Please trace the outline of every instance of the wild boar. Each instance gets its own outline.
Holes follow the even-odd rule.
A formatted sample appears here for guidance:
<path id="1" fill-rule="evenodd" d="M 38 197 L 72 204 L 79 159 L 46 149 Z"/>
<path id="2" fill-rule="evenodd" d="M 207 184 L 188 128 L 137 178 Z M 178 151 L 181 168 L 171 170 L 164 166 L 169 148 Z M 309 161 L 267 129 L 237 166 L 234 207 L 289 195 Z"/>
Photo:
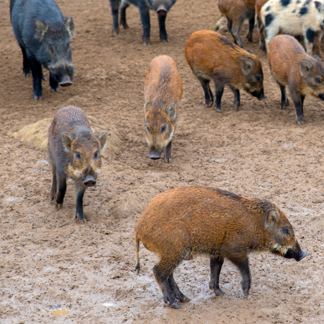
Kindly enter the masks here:
<path id="1" fill-rule="evenodd" d="M 221 100 L 225 85 L 228 85 L 234 94 L 234 106 L 237 111 L 240 105 L 240 94 L 239 89 L 243 89 L 247 92 L 261 100 L 266 98 L 263 87 L 263 74 L 261 62 L 254 54 L 247 51 L 234 44 L 225 37 L 213 31 L 202 30 L 196 32 L 191 35 L 186 45 L 185 52 L 186 59 L 194 74 L 200 82 L 205 94 L 205 101 L 206 107 L 212 107 L 214 99 L 209 84 L 213 79 L 215 86 L 215 106 L 217 111 L 221 111 Z"/>
<path id="2" fill-rule="evenodd" d="M 150 159 L 159 159 L 162 152 L 164 149 L 164 158 L 165 162 L 171 162 L 171 146 L 178 119 L 178 107 L 183 93 L 182 82 L 175 62 L 170 56 L 162 55 L 154 58 L 151 62 L 145 79 L 144 90 L 145 105 L 144 106 L 144 117 L 146 133 L 146 139 L 149 145 Z"/>
<path id="3" fill-rule="evenodd" d="M 86 189 L 95 185 L 101 169 L 101 152 L 105 145 L 107 136 L 107 132 L 103 131 L 98 134 L 94 134 L 91 128 L 85 112 L 79 108 L 73 106 L 69 106 L 60 109 L 55 116 L 49 128 L 48 135 L 48 156 L 52 166 L 52 185 L 50 193 L 50 197 L 51 203 L 56 197 L 56 208 L 62 207 L 66 189 L 66 181 L 68 177 L 75 181 L 76 204 L 76 218 L 82 221 L 85 221 L 83 210 L 83 197 Z"/>
<path id="4" fill-rule="evenodd" d="M 180 291 L 173 277 L 173 270 L 184 260 L 190 260 L 195 256 L 201 254 L 210 256 L 210 267 L 211 273 L 209 287 L 218 295 L 222 295 L 223 291 L 219 288 L 219 277 L 225 257 L 233 262 L 239 269 L 243 278 L 242 285 L 244 295 L 248 297 L 251 281 L 248 257 L 248 253 L 266 251 L 299 261 L 305 257 L 306 252 L 302 251 L 295 237 L 293 228 L 282 211 L 273 204 L 265 200 L 246 198 L 215 188 L 200 186 L 188 186 L 170 190 L 155 196 L 137 222 L 134 233 L 136 252 L 136 271 L 140 271 L 139 254 L 140 240 L 146 248 L 158 255 L 159 261 L 153 268 L 154 276 L 164 296 L 164 301 L 174 308 L 179 308 L 179 302 L 185 302 L 189 299 Z"/>
<path id="5" fill-rule="evenodd" d="M 268 55 L 268 62 L 273 76 L 280 88 L 281 92 L 281 109 L 284 109 L 289 103 L 286 94 L 286 86 L 288 86 L 290 94 L 295 106 L 297 122 L 299 124 L 304 124 L 303 107 L 303 103 L 306 95 L 311 95 L 324 101 L 324 65 L 318 57 L 313 57 L 307 54 L 304 49 L 295 38 L 288 35 L 277 35 L 271 42 Z"/>
<path id="6" fill-rule="evenodd" d="M 244 45 L 240 36 L 240 31 L 244 21 L 246 19 L 248 20 L 249 26 L 247 37 L 248 41 L 251 42 L 253 41 L 252 37 L 254 25 L 255 17 L 255 0 L 219 0 L 218 5 L 220 11 L 227 19 L 228 28 L 232 35 L 235 43 L 242 48 L 244 48 Z"/>
<path id="7" fill-rule="evenodd" d="M 261 18 L 265 28 L 266 39 L 265 40 L 267 50 L 269 50 L 270 43 L 274 37 L 280 33 L 283 34 L 287 34 L 293 36 L 303 36 L 304 45 L 308 54 L 313 55 L 314 38 L 316 34 L 319 36 L 319 41 L 321 40 L 324 28 L 324 6 L 323 2 L 314 0 L 299 1 L 285 0 L 269 0 L 261 9 Z"/>

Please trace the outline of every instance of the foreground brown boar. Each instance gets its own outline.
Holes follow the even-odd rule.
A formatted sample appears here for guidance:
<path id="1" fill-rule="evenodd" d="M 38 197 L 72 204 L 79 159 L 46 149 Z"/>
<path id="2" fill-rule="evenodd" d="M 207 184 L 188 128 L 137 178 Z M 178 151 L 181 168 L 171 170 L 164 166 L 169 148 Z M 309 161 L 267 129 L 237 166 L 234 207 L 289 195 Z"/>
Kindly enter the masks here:
<path id="1" fill-rule="evenodd" d="M 154 58 L 151 62 L 146 76 L 144 88 L 145 105 L 144 106 L 144 117 L 146 132 L 146 138 L 149 145 L 150 159 L 159 159 L 162 152 L 164 149 L 164 159 L 167 163 L 171 161 L 171 147 L 178 117 L 178 107 L 183 93 L 182 82 L 175 62 L 170 56 L 162 55 Z"/>
<path id="2" fill-rule="evenodd" d="M 253 42 L 252 37 L 254 25 L 255 17 L 255 4 L 256 0 L 218 0 L 218 6 L 220 11 L 227 19 L 228 28 L 232 35 L 234 40 L 235 44 L 239 45 L 241 48 L 244 48 L 244 45 L 241 39 L 240 34 L 241 28 L 245 19 L 248 19 L 249 24 L 249 28 L 247 36 L 248 42 Z"/>
<path id="3" fill-rule="evenodd" d="M 179 308 L 179 301 L 184 302 L 189 299 L 181 293 L 173 277 L 173 272 L 182 260 L 190 260 L 196 255 L 201 254 L 210 255 L 210 266 L 211 274 L 209 286 L 218 295 L 224 294 L 219 286 L 219 277 L 224 258 L 229 258 L 240 270 L 243 278 L 242 285 L 244 295 L 248 297 L 251 281 L 248 258 L 248 253 L 254 251 L 269 251 L 287 258 L 293 258 L 298 262 L 307 254 L 301 250 L 294 234 L 293 228 L 284 214 L 273 204 L 265 200 L 246 198 L 215 188 L 199 186 L 188 186 L 165 192 L 156 196 L 150 203 L 138 221 L 134 233 L 136 249 L 136 271 L 140 270 L 139 257 L 139 245 L 141 241 L 146 248 L 159 256 L 159 262 L 153 269 L 155 278 L 162 291 L 165 303 L 175 308 Z"/>
<path id="4" fill-rule="evenodd" d="M 215 88 L 215 106 L 217 111 L 221 111 L 221 100 L 225 85 L 228 85 L 234 94 L 234 105 L 237 111 L 240 105 L 240 96 L 239 89 L 243 89 L 260 100 L 265 98 L 263 86 L 263 73 L 260 60 L 253 54 L 245 50 L 234 44 L 225 37 L 213 31 L 204 30 L 193 33 L 190 37 L 185 49 L 185 54 L 187 61 L 193 72 L 200 82 L 205 94 L 205 102 L 207 107 L 213 106 L 213 95 L 209 85 L 210 81 L 214 80 Z"/>
<path id="5" fill-rule="evenodd" d="M 80 221 L 85 221 L 82 204 L 84 195 L 86 188 L 96 185 L 97 176 L 100 172 L 101 166 L 101 159 L 100 152 L 104 147 L 106 142 L 107 132 L 104 131 L 97 135 L 92 132 L 88 119 L 83 110 L 73 106 L 68 106 L 59 110 L 53 120 L 49 128 L 48 135 L 48 154 L 52 167 L 53 180 L 50 195 L 51 202 L 56 198 L 56 205 L 59 209 L 62 206 L 66 190 L 66 181 L 68 177 L 75 181 L 76 204 L 76 216 Z"/>
<path id="6" fill-rule="evenodd" d="M 278 35 L 271 41 L 268 56 L 268 62 L 273 76 L 280 88 L 281 92 L 281 109 L 284 109 L 289 103 L 286 94 L 286 86 L 288 85 L 290 94 L 295 106 L 297 122 L 299 124 L 304 124 L 303 107 L 303 103 L 306 95 L 311 95 L 324 100 L 324 65 L 318 57 L 313 57 L 307 54 L 304 49 L 294 37 L 287 35 Z"/>

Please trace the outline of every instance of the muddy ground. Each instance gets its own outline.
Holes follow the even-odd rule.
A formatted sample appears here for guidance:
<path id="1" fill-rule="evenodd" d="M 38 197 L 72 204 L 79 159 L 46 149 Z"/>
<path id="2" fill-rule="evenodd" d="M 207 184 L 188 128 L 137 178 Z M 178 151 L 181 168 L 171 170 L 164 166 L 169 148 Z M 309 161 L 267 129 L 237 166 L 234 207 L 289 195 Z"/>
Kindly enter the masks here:
<path id="1" fill-rule="evenodd" d="M 152 45 L 145 47 L 141 44 L 142 31 L 137 8 L 128 8 L 129 30 L 122 30 L 118 38 L 111 35 L 112 21 L 109 0 L 58 0 L 64 16 L 73 15 L 77 34 L 73 41 L 74 85 L 51 93 L 47 82 L 43 82 L 43 101 L 34 101 L 32 93 L 32 78 L 22 78 L 22 55 L 13 34 L 9 17 L 9 0 L 0 0 L 0 124 L 0 236 L 0 323 L 284 323 L 324 323 L 323 239 L 324 223 L 323 157 L 324 119 L 323 101 L 308 96 L 305 101 L 305 126 L 295 124 L 295 112 L 292 104 L 284 111 L 279 109 L 280 93 L 270 74 L 265 54 L 259 50 L 257 32 L 252 43 L 246 45 L 262 59 L 267 99 L 261 102 L 243 92 L 241 111 L 234 111 L 232 92 L 226 88 L 222 103 L 223 113 L 217 113 L 214 108 L 205 108 L 203 92 L 185 60 L 184 48 L 191 32 L 212 27 L 220 16 L 215 0 L 179 0 L 168 15 L 167 26 L 170 43 L 160 43 L 156 15 L 152 12 Z M 144 208 L 155 195 L 168 189 L 193 184 L 219 187 L 241 195 L 267 199 L 277 204 L 287 215 L 293 225 L 300 244 L 309 254 L 299 263 L 267 253 L 250 255 L 252 285 L 249 298 L 244 300 L 240 284 L 241 278 L 238 270 L 225 260 L 220 283 L 226 294 L 217 298 L 209 288 L 209 260 L 204 257 L 184 262 L 174 273 L 181 290 L 192 300 L 177 310 L 164 307 L 162 296 L 154 280 L 152 269 L 157 258 L 141 247 L 142 272 L 138 275 L 133 271 L 135 265 L 133 235 L 134 226 Z M 10 136 L 27 125 L 54 116 L 58 108 L 73 104 L 80 107 L 110 131 L 111 146 L 104 154 L 103 169 L 96 187 L 85 192 L 84 208 L 87 222 L 81 225 L 74 219 L 75 203 L 73 184 L 69 182 L 64 207 L 58 211 L 49 202 L 51 174 L 45 151 L 24 144 Z M 178 126 L 174 137 L 172 162 L 168 164 L 162 160 L 150 161 L 144 134 L 143 111 L 143 83 L 150 60 L 162 53 L 175 58 L 182 78 L 184 90 Z"/>

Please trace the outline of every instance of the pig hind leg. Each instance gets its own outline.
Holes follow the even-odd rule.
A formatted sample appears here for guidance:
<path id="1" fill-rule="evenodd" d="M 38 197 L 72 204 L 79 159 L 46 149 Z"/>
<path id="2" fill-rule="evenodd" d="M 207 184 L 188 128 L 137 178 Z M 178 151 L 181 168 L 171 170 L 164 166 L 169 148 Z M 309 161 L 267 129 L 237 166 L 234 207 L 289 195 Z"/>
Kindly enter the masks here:
<path id="1" fill-rule="evenodd" d="M 171 162 L 171 153 L 172 139 L 165 148 L 164 153 L 164 158 L 165 162 Z"/>
<path id="2" fill-rule="evenodd" d="M 76 213 L 75 217 L 79 220 L 83 222 L 85 221 L 85 219 L 83 211 L 83 199 L 85 191 L 85 187 L 82 182 L 78 181 L 76 181 L 75 184 L 76 203 Z"/>
<path id="3" fill-rule="evenodd" d="M 119 9 L 121 2 L 121 0 L 110 0 L 111 8 L 113 19 L 112 33 L 115 35 L 117 35 L 119 34 L 119 30 L 118 15 Z"/>
<path id="4" fill-rule="evenodd" d="M 56 167 L 53 163 L 52 165 L 52 185 L 50 193 L 50 202 L 52 203 L 54 200 L 56 196 L 57 192 L 57 180 L 56 171 Z"/>
<path id="5" fill-rule="evenodd" d="M 253 11 L 254 12 L 249 12 L 248 18 L 249 24 L 248 32 L 247 37 L 247 38 L 249 42 L 253 42 L 253 30 L 255 22 L 255 12 Z"/>
<path id="6" fill-rule="evenodd" d="M 189 300 L 189 298 L 184 295 L 180 290 L 175 281 L 173 276 L 173 272 L 171 275 L 169 275 L 168 279 L 170 287 L 171 288 L 176 299 L 180 301 L 181 302 L 188 302 Z"/>
<path id="7" fill-rule="evenodd" d="M 283 111 L 289 104 L 289 103 L 288 99 L 286 95 L 286 88 L 285 86 L 281 84 L 277 81 L 278 84 L 280 88 L 281 92 L 281 102 L 280 107 Z"/>
<path id="8" fill-rule="evenodd" d="M 120 24 L 123 25 L 124 30 L 125 29 L 129 29 L 129 27 L 126 20 L 126 10 L 130 5 L 127 3 L 123 3 L 120 9 Z"/>
<path id="9" fill-rule="evenodd" d="M 214 79 L 215 87 L 215 104 L 216 110 L 220 112 L 221 110 L 221 100 L 224 90 L 224 84 L 218 80 L 216 79 Z"/>
<path id="10" fill-rule="evenodd" d="M 210 88 L 210 81 L 201 77 L 198 77 L 198 81 L 199 80 L 204 91 L 205 97 L 205 103 L 206 107 L 212 107 L 214 100 L 214 98 L 212 92 Z"/>
<path id="11" fill-rule="evenodd" d="M 236 44 L 242 48 L 244 48 L 244 45 L 240 36 L 241 27 L 242 27 L 244 20 L 245 19 L 240 19 L 236 21 L 235 20 L 233 27 L 232 25 L 231 33 L 233 37 L 235 44 Z"/>
<path id="12" fill-rule="evenodd" d="M 37 58 L 31 58 L 30 60 L 32 73 L 33 77 L 33 84 L 34 98 L 37 99 L 41 99 L 42 97 L 42 81 L 43 77 L 42 68 L 41 64 L 35 59 Z"/>
<path id="13" fill-rule="evenodd" d="M 210 260 L 210 267 L 211 275 L 209 284 L 209 288 L 213 290 L 217 296 L 223 295 L 224 293 L 219 287 L 219 278 L 221 270 L 224 260 L 224 258 L 220 256 L 216 256 L 218 257 L 211 257 Z"/>
<path id="14" fill-rule="evenodd" d="M 58 190 L 56 200 L 56 206 L 59 210 L 62 207 L 66 190 L 66 177 L 57 173 L 56 172 L 56 177 L 58 186 Z"/>

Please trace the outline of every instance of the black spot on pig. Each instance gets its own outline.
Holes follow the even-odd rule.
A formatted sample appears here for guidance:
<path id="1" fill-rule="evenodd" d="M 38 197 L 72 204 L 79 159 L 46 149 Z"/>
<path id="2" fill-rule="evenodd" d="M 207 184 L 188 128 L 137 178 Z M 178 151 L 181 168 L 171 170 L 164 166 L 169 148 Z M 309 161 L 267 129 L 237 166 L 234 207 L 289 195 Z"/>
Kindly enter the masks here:
<path id="1" fill-rule="evenodd" d="M 302 7 L 299 12 L 300 15 L 304 15 L 308 13 L 308 8 L 306 7 Z"/>
<path id="2" fill-rule="evenodd" d="M 281 5 L 284 7 L 288 6 L 289 5 L 291 0 L 280 0 Z"/>
<path id="3" fill-rule="evenodd" d="M 293 13 L 297 12 L 296 11 L 296 9 L 291 12 Z"/>
<path id="4" fill-rule="evenodd" d="M 307 29 L 306 33 L 306 37 L 309 42 L 312 43 L 314 42 L 314 36 L 315 34 L 314 29 L 313 31 L 310 27 L 309 29 Z"/>
<path id="5" fill-rule="evenodd" d="M 265 10 L 266 12 L 270 10 L 271 8 L 271 6 L 268 6 Z"/>
<path id="6" fill-rule="evenodd" d="M 273 14 L 267 14 L 265 17 L 265 25 L 266 27 L 269 26 L 275 17 Z"/>

